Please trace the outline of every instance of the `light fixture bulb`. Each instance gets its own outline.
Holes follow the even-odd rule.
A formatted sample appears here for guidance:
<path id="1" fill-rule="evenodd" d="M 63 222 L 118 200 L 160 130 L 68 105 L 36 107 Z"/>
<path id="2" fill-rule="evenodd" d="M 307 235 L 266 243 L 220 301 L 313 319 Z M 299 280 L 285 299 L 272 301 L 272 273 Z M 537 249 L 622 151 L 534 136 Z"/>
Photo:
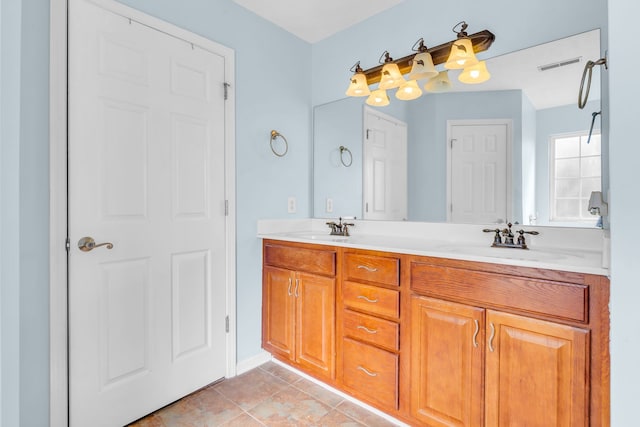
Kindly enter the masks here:
<path id="1" fill-rule="evenodd" d="M 478 61 L 475 55 L 471 41 L 469 38 L 464 37 L 458 39 L 452 43 L 450 54 L 445 64 L 445 68 L 450 69 L 461 69 L 472 66 L 478 63 Z"/>
<path id="2" fill-rule="evenodd" d="M 390 101 L 385 89 L 377 89 L 372 91 L 366 101 L 367 104 L 373 106 L 377 106 L 379 107 L 389 105 Z"/>
<path id="3" fill-rule="evenodd" d="M 370 94 L 370 90 L 368 86 L 367 81 L 366 75 L 362 72 L 357 72 L 351 77 L 349 86 L 346 92 L 346 95 L 356 97 L 366 96 Z"/>
<path id="4" fill-rule="evenodd" d="M 384 64 L 381 73 L 381 79 L 379 85 L 379 89 L 391 89 L 396 88 L 400 86 L 406 81 L 400 72 L 398 65 L 392 62 L 388 62 Z"/>
<path id="5" fill-rule="evenodd" d="M 475 84 L 482 83 L 488 80 L 491 76 L 486 67 L 486 61 L 481 61 L 476 64 L 472 66 L 465 68 L 458 78 L 460 82 L 467 84 Z"/>
<path id="6" fill-rule="evenodd" d="M 414 56 L 412 62 L 413 62 L 411 71 L 408 77 L 409 80 L 418 80 L 435 77 L 439 73 L 435 68 L 431 55 L 427 52 L 420 52 Z"/>
<path id="7" fill-rule="evenodd" d="M 424 87 L 425 90 L 431 92 L 445 92 L 451 89 L 451 83 L 448 76 L 448 70 L 444 70 L 439 73 L 436 77 L 434 77 L 427 82 Z"/>
<path id="8" fill-rule="evenodd" d="M 415 80 L 408 81 L 399 88 L 396 93 L 396 98 L 406 101 L 416 99 L 422 95 L 422 91 Z"/>

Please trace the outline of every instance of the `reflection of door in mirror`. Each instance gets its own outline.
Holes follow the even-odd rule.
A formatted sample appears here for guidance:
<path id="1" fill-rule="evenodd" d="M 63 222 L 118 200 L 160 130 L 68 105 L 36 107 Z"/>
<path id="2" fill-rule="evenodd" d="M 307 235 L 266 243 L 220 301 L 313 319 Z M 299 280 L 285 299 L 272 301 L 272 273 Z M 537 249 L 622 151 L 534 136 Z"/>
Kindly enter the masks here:
<path id="1" fill-rule="evenodd" d="M 450 163 L 447 183 L 449 204 L 448 221 L 456 223 L 503 223 L 510 218 L 509 208 L 511 204 L 509 187 L 510 165 L 509 157 L 510 137 L 510 122 L 505 120 L 459 121 L 448 121 L 448 156 Z"/>
<path id="2" fill-rule="evenodd" d="M 407 124 L 391 116 L 379 112 L 369 108 L 365 108 L 364 118 L 363 183 L 364 209 L 364 219 L 389 220 L 407 220 Z"/>

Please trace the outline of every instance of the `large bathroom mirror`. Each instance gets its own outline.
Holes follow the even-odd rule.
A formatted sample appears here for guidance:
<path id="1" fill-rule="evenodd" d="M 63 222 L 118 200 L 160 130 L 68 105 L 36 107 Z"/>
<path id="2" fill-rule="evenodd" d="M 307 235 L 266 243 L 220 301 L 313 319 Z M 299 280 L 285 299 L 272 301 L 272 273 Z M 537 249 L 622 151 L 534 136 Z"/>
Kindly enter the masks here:
<path id="1" fill-rule="evenodd" d="M 487 59 L 491 79 L 483 84 L 465 85 L 458 83 L 456 71 L 449 71 L 453 88 L 445 93 L 426 93 L 415 101 L 400 101 L 391 95 L 391 105 L 381 108 L 366 107 L 365 98 L 345 98 L 314 107 L 313 214 L 318 218 L 345 216 L 357 218 L 439 222 L 494 223 L 509 222 L 536 225 L 591 227 L 601 226 L 601 219 L 587 212 L 587 204 L 591 190 L 601 190 L 602 182 L 607 182 L 606 152 L 600 155 L 600 119 L 596 113 L 601 111 L 599 66 L 593 69 L 588 105 L 580 110 L 577 105 L 579 87 L 585 63 L 600 57 L 600 30 L 596 29 L 566 38 Z M 503 195 L 487 194 L 477 196 L 504 205 L 495 217 L 459 214 L 453 206 L 460 196 L 451 189 L 466 185 L 467 197 L 473 184 L 487 177 L 478 177 L 458 166 L 464 164 L 464 132 L 471 130 L 482 132 L 493 124 L 506 135 L 506 163 L 495 170 L 481 172 L 485 174 L 502 174 L 506 190 Z M 396 123 L 389 126 L 405 127 L 406 147 L 397 146 L 389 150 L 400 155 L 402 177 L 387 180 L 386 189 L 372 184 L 387 172 L 375 166 L 376 154 L 366 144 L 375 144 L 377 130 L 372 121 Z M 375 205 L 393 204 L 396 209 L 379 215 Z M 568 146 L 580 148 L 580 153 L 566 151 Z M 456 150 L 452 140 L 461 142 L 462 148 Z M 588 134 L 593 120 L 594 126 L 590 140 Z"/>

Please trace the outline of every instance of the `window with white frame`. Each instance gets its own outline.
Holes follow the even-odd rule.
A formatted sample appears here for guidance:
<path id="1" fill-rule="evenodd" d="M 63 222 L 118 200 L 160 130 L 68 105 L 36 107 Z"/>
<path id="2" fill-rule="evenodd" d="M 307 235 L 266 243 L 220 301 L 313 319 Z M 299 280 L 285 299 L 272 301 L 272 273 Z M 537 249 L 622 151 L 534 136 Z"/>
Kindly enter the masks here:
<path id="1" fill-rule="evenodd" d="M 558 135 L 550 137 L 550 207 L 551 221 L 573 221 L 594 222 L 598 219 L 590 214 L 587 209 L 590 195 L 592 191 L 601 191 L 601 139 L 600 134 L 594 131 L 588 144 L 588 133 L 579 133 Z"/>

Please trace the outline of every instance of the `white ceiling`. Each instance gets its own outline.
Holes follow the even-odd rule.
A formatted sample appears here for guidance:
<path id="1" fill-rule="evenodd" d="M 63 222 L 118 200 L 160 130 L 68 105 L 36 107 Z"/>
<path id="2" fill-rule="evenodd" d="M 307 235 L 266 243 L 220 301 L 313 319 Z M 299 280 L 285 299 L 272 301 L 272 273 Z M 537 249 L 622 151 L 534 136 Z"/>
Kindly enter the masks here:
<path id="1" fill-rule="evenodd" d="M 317 42 L 400 3 L 405 0 L 267 0 L 233 0 L 234 2 L 304 40 L 310 43 Z"/>

